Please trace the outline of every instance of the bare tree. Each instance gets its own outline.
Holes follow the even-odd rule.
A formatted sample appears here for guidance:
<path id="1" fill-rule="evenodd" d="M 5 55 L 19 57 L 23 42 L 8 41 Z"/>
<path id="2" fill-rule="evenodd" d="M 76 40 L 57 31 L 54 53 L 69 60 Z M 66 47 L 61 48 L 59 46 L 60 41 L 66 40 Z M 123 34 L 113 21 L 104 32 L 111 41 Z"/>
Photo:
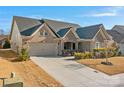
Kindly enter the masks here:
<path id="1" fill-rule="evenodd" d="M 0 29 L 0 35 L 4 35 L 4 30 L 2 29 Z"/>

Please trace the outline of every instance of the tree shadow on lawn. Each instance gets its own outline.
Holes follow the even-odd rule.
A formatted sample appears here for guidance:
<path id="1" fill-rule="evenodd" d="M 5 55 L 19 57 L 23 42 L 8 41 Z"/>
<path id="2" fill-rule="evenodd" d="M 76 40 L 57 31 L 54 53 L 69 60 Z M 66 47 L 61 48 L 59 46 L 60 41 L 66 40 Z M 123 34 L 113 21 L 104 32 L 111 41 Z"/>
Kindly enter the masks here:
<path id="1" fill-rule="evenodd" d="M 9 61 L 14 63 L 18 62 L 22 62 L 21 58 L 17 57 L 13 58 L 9 59 L 11 58 L 8 59 Z"/>

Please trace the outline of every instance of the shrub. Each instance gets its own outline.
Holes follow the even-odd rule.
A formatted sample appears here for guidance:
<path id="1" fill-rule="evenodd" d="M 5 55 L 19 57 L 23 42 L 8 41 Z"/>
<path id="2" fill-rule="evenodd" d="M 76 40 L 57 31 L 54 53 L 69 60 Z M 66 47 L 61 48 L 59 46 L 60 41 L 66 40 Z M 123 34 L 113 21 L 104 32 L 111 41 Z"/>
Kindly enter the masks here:
<path id="1" fill-rule="evenodd" d="M 75 60 L 76 59 L 88 59 L 93 57 L 92 53 L 88 52 L 84 53 L 75 52 L 77 53 L 74 53 Z"/>
<path id="2" fill-rule="evenodd" d="M 84 52 L 84 57 L 82 58 L 87 59 L 92 58 L 93 55 L 91 54 L 93 53 L 87 52 L 85 54 Z"/>
<path id="3" fill-rule="evenodd" d="M 106 53 L 105 52 L 101 52 L 99 57 L 101 58 L 105 58 L 106 57 Z"/>
<path id="4" fill-rule="evenodd" d="M 10 48 L 10 44 L 8 40 L 6 40 L 4 45 L 3 46 L 4 49 Z"/>
<path id="5" fill-rule="evenodd" d="M 105 48 L 97 48 L 93 49 L 94 52 L 105 51 L 107 49 Z"/>
<path id="6" fill-rule="evenodd" d="M 117 51 L 113 50 L 112 51 L 113 55 L 111 56 L 113 57 L 117 55 Z"/>
<path id="7" fill-rule="evenodd" d="M 27 49 L 26 48 L 22 48 L 21 50 L 21 54 L 20 57 L 22 61 L 27 61 L 29 59 L 29 55 Z"/>
<path id="8" fill-rule="evenodd" d="M 75 59 L 82 59 L 83 57 L 83 53 L 79 53 L 75 52 L 74 55 Z"/>
<path id="9" fill-rule="evenodd" d="M 101 48 L 97 49 L 93 49 L 94 55 L 95 57 L 100 58 L 105 58 L 106 56 L 106 50 L 107 52 L 107 57 L 113 57 L 117 55 L 117 49 L 113 48 L 109 49 L 111 48 L 105 49 L 107 48 Z M 99 55 L 98 56 L 98 54 L 99 54 Z"/>

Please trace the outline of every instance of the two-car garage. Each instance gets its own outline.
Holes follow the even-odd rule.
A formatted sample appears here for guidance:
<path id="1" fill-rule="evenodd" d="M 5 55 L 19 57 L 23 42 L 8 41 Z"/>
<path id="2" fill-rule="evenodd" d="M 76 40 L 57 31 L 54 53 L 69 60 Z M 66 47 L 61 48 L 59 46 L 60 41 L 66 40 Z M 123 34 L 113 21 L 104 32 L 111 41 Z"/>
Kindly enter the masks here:
<path id="1" fill-rule="evenodd" d="M 58 44 L 56 43 L 30 43 L 29 48 L 29 52 L 30 56 L 57 56 L 58 52 Z"/>

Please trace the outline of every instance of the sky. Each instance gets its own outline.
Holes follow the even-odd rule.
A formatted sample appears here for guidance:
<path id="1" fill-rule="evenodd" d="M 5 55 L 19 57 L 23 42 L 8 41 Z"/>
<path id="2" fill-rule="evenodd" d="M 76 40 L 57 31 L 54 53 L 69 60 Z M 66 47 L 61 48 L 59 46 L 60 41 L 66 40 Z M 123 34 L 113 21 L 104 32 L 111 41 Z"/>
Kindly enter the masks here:
<path id="1" fill-rule="evenodd" d="M 124 25 L 124 7 L 117 7 L 99 6 L 12 6 L 1 6 L 0 9 L 0 29 L 2 29 L 6 32 L 4 33 L 7 34 L 10 32 L 12 21 L 13 16 L 19 16 L 35 18 L 40 19 L 44 18 L 51 19 L 55 20 L 68 22 L 80 24 L 82 27 L 92 25 L 98 24 L 102 24 L 104 25 L 106 29 L 110 29 L 115 25 Z"/>

